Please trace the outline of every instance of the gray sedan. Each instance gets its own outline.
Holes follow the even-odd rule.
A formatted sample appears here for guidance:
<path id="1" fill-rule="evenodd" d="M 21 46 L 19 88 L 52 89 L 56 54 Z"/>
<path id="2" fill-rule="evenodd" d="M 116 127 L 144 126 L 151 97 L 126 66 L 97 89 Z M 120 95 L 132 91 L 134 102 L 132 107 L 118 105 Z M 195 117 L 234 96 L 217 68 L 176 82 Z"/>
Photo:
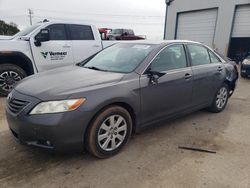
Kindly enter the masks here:
<path id="1" fill-rule="evenodd" d="M 65 67 L 38 74 L 25 79 L 8 95 L 6 111 L 9 128 L 16 140 L 25 144 L 58 151 L 86 149 L 96 157 L 103 158 L 111 156 L 119 152 L 128 141 L 132 132 L 137 132 L 149 126 L 167 119 L 173 118 L 205 108 L 213 112 L 221 112 L 226 106 L 229 96 L 234 92 L 237 72 L 233 65 L 225 62 L 218 54 L 208 47 L 199 43 L 187 41 L 174 41 L 150 42 L 145 41 L 116 44 L 96 54 L 82 62 L 74 66 Z"/>

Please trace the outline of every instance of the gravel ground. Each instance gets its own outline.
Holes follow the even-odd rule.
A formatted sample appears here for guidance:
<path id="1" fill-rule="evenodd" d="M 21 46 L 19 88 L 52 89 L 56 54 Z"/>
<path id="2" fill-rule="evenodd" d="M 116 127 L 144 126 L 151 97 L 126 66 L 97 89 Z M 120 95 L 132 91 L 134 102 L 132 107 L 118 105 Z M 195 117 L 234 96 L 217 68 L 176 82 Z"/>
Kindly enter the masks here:
<path id="1" fill-rule="evenodd" d="M 240 79 L 238 85 L 237 90 L 230 100 L 226 109 L 221 114 L 212 114 L 206 111 L 200 111 L 167 123 L 162 123 L 162 127 L 152 128 L 133 136 L 128 144 L 120 154 L 111 158 L 103 160 L 96 159 L 87 154 L 57 154 L 34 148 L 23 146 L 15 142 L 9 132 L 5 117 L 4 109 L 5 105 L 5 98 L 0 98 L 0 187 L 77 187 L 90 188 L 95 187 L 108 188 L 127 187 L 131 188 L 152 187 L 189 187 L 187 188 L 202 187 L 221 188 L 228 187 L 250 187 L 250 85 L 250 80 Z M 178 149 L 178 145 L 190 146 L 190 145 L 217 151 L 217 154 L 211 154 Z"/>

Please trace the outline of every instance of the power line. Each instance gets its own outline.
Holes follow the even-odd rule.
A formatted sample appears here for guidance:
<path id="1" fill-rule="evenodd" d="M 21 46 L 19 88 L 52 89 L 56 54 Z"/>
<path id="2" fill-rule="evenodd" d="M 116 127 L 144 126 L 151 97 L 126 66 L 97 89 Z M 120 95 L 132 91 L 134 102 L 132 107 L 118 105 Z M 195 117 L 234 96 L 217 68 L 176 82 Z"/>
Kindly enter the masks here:
<path id="1" fill-rule="evenodd" d="M 85 13 L 81 12 L 76 12 L 64 11 L 52 10 L 38 9 L 34 9 L 37 11 L 46 12 L 50 12 L 64 14 L 74 14 L 79 16 L 79 14 L 86 15 L 91 15 L 102 16 L 119 17 L 131 17 L 135 18 L 133 17 L 149 18 L 164 18 L 164 16 L 156 15 L 139 15 L 123 14 L 109 14 L 95 13 L 83 12 Z"/>
<path id="2" fill-rule="evenodd" d="M 145 23 L 139 22 L 117 22 L 108 20 L 108 21 L 95 20 L 87 19 L 88 20 L 81 19 L 65 18 L 56 17 L 40 16 L 36 15 L 32 17 L 34 17 L 44 19 L 46 18 L 49 19 L 61 20 L 68 21 L 74 21 L 72 20 L 77 21 L 92 22 L 101 23 L 105 22 L 108 23 L 123 24 L 132 24 L 147 25 L 160 25 L 163 23 L 151 22 L 152 23 L 146 22 Z"/>

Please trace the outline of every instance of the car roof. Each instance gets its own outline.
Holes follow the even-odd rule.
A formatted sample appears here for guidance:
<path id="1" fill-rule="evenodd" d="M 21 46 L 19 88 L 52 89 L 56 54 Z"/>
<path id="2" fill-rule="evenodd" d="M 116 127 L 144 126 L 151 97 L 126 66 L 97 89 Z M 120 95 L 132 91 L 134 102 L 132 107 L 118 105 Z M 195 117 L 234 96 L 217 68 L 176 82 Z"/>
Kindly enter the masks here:
<path id="1" fill-rule="evenodd" d="M 59 20 L 57 21 L 47 21 L 43 22 L 42 20 L 42 22 L 38 22 L 38 24 L 72 24 L 81 25 L 85 25 L 94 26 L 94 25 L 87 22 L 81 21 L 71 21 Z"/>
<path id="2" fill-rule="evenodd" d="M 198 42 L 187 40 L 132 40 L 130 41 L 123 41 L 120 43 L 130 43 L 135 44 L 133 43 L 140 44 L 146 44 L 151 45 L 149 44 L 156 45 L 162 45 L 176 43 L 187 43 L 200 44 L 205 45 L 203 44 Z"/>

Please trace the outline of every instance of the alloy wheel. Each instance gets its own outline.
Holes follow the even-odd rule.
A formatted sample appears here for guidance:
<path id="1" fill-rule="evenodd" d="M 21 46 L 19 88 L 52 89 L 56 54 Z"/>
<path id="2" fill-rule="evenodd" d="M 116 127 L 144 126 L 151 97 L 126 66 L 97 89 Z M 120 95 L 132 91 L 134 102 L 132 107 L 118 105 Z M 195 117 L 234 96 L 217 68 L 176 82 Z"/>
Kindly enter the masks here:
<path id="1" fill-rule="evenodd" d="M 227 101 L 228 96 L 228 92 L 226 88 L 224 87 L 222 87 L 217 94 L 216 103 L 217 108 L 222 109 L 225 105 Z"/>
<path id="2" fill-rule="evenodd" d="M 13 71 L 5 71 L 0 74 L 0 86 L 2 89 L 3 90 L 9 92 L 12 90 L 16 83 L 22 79 L 20 75 L 17 72 Z"/>
<path id="3" fill-rule="evenodd" d="M 98 134 L 98 143 L 101 148 L 106 151 L 112 151 L 119 147 L 124 141 L 125 138 L 127 133 L 127 124 L 125 119 L 120 115 L 111 115 L 103 121 L 99 129 Z"/>

